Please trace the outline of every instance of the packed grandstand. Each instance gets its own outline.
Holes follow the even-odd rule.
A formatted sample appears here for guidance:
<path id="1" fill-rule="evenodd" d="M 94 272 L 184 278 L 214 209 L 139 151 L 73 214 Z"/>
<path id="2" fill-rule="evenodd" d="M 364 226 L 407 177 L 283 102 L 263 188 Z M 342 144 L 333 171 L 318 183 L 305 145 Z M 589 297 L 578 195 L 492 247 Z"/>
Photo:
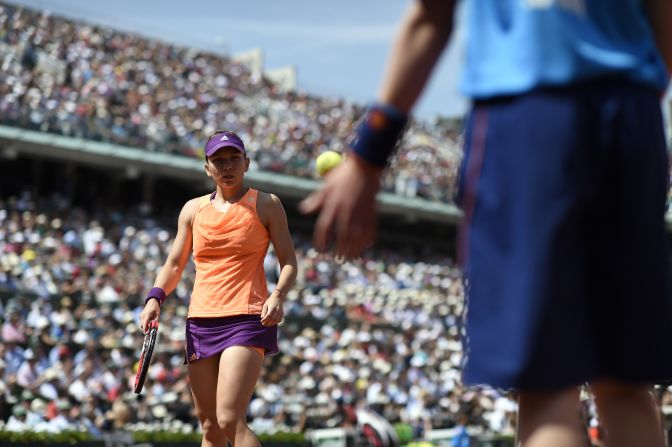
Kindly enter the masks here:
<path id="1" fill-rule="evenodd" d="M 175 233 L 175 214 L 180 208 L 179 196 L 141 197 L 117 179 L 106 176 L 103 166 L 82 168 L 75 162 L 21 154 L 20 142 L 3 140 L 0 187 L 0 313 L 3 317 L 0 350 L 0 430 L 87 431 L 97 436 L 110 431 L 169 430 L 188 433 L 198 431 L 198 421 L 193 411 L 184 362 L 184 321 L 194 274 L 192 264 L 162 310 L 160 339 L 142 401 L 133 399 L 132 386 L 141 336 L 137 323 L 144 296 L 166 256 Z M 341 262 L 311 248 L 309 231 L 290 215 L 300 268 L 297 286 L 289 295 L 280 332 L 280 355 L 269 357 L 248 411 L 254 432 L 292 432 L 348 426 L 353 408 L 370 408 L 390 422 L 407 424 L 417 440 L 433 430 L 455 427 L 461 414 L 475 432 L 512 434 L 515 421 L 515 397 L 502 390 L 462 388 L 459 371 L 463 356 L 460 333 L 464 296 L 459 270 L 449 253 L 435 249 L 428 235 L 423 248 L 382 243 L 356 262 Z M 0 3 L 0 125 L 127 147 L 171 156 L 199 158 L 206 135 L 218 128 L 234 129 L 248 144 L 253 170 L 297 177 L 312 177 L 314 157 L 325 150 L 342 151 L 362 108 L 342 100 L 279 90 L 270 80 L 253 76 L 246 67 L 228 58 Z M 385 180 L 385 189 L 397 195 L 451 202 L 460 158 L 459 132 L 445 123 L 414 121 Z M 277 279 L 278 261 L 271 250 L 265 262 L 270 289 Z M 664 408 L 672 408 L 672 392 L 661 387 L 657 391 Z M 591 401 L 585 400 L 587 427 L 598 425 Z M 182 184 L 166 179 L 173 191 Z M 72 171 L 81 171 L 77 180 L 71 178 Z"/>

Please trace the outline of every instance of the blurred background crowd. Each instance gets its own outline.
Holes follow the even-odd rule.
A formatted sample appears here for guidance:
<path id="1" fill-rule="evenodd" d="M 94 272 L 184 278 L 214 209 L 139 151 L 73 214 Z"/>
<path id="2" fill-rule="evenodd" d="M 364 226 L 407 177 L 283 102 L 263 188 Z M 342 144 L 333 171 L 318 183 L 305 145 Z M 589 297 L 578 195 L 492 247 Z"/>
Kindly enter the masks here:
<path id="1" fill-rule="evenodd" d="M 150 288 L 172 242 L 173 231 L 146 217 L 75 208 L 60 196 L 40 200 L 26 193 L 16 197 L 5 197 L 0 204 L 0 290 L 5 294 L 0 352 L 0 428 L 45 430 L 84 429 L 96 434 L 115 429 L 134 430 L 167 429 L 188 432 L 198 430 L 184 365 L 184 339 L 186 308 L 194 278 L 193 264 L 188 265 L 176 291 L 162 308 L 160 337 L 142 401 L 135 399 L 132 389 L 142 337 L 137 323 L 145 292 Z M 353 423 L 352 413 L 358 406 L 373 409 L 390 421 L 408 423 L 418 437 L 428 430 L 454 427 L 460 415 L 465 415 L 470 426 L 492 433 L 513 433 L 517 407 L 514 395 L 490 389 L 464 389 L 460 382 L 460 366 L 463 359 L 460 330 L 464 293 L 459 271 L 450 259 L 433 252 L 378 249 L 356 262 L 340 262 L 311 248 L 306 235 L 294 234 L 300 268 L 297 286 L 287 298 L 285 320 L 280 329 L 280 354 L 266 359 L 262 377 L 248 411 L 257 432 L 302 431 L 312 428 L 347 427 Z M 278 263 L 271 249 L 264 263 L 270 289 L 277 281 Z M 592 402 L 586 399 L 586 423 L 598 425 Z M 657 390 L 663 405 L 672 405 L 672 388 Z"/>
<path id="2" fill-rule="evenodd" d="M 142 337 L 137 322 L 145 296 L 166 256 L 174 234 L 150 218 L 78 209 L 60 197 L 38 200 L 26 192 L 18 197 L 4 198 L 0 205 L 0 288 L 9 298 L 4 302 L 0 370 L 0 419 L 12 430 L 28 425 L 49 430 L 80 427 L 101 432 L 115 428 L 145 429 L 149 423 L 159 427 L 166 423 L 187 431 L 197 428 L 183 362 L 186 307 L 194 278 L 193 264 L 188 266 L 176 291 L 162 308 L 160 338 L 142 402 L 133 399 L 132 386 Z M 430 251 L 419 256 L 409 251 L 381 249 L 356 262 L 340 262 L 311 248 L 304 235 L 295 235 L 300 271 L 297 286 L 288 297 L 279 339 L 281 354 L 267 358 L 263 375 L 250 406 L 253 427 L 260 431 L 286 430 L 301 431 L 310 428 L 346 426 L 351 410 L 362 405 L 376 410 L 392 422 L 409 422 L 419 434 L 428 428 L 453 427 L 457 413 L 467 413 L 471 423 L 496 432 L 511 431 L 516 408 L 511 396 L 491 390 L 464 390 L 459 379 L 462 356 L 459 327 L 463 308 L 463 292 L 459 271 L 450 260 Z M 271 249 L 265 261 L 269 285 L 273 289 L 279 270 L 277 260 Z"/>
<path id="3" fill-rule="evenodd" d="M 344 151 L 353 131 L 353 124 L 363 115 L 363 107 L 338 98 L 318 97 L 296 92 L 284 92 L 262 76 L 254 76 L 247 67 L 228 58 L 50 15 L 0 3 L 0 124 L 8 125 L 191 157 L 202 157 L 202 148 L 208 136 L 217 129 L 223 128 L 237 132 L 246 141 L 252 168 L 301 177 L 313 177 L 315 157 L 326 150 Z M 384 189 L 403 195 L 447 202 L 451 200 L 460 158 L 459 129 L 445 124 L 416 121 L 411 124 L 402 144 L 405 150 L 396 158 L 384 181 Z"/>

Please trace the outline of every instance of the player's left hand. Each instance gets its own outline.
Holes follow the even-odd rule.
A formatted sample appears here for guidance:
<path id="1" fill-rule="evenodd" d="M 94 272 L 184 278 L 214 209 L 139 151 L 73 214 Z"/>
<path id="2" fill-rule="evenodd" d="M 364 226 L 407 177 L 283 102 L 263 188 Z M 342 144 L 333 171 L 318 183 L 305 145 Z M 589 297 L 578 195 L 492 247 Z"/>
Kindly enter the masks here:
<path id="1" fill-rule="evenodd" d="M 315 226 L 313 243 L 318 251 L 327 251 L 331 238 L 335 237 L 335 254 L 347 258 L 355 258 L 374 243 L 376 225 L 376 195 L 380 188 L 381 170 L 370 165 L 351 153 L 345 160 L 325 177 L 324 186 L 301 202 L 299 207 L 300 211 L 307 214 L 320 211 Z"/>
<path id="2" fill-rule="evenodd" d="M 284 313 L 283 304 L 278 294 L 274 292 L 269 297 L 265 302 L 262 308 L 261 319 L 262 325 L 267 327 L 276 325 L 280 323 L 284 317 Z"/>

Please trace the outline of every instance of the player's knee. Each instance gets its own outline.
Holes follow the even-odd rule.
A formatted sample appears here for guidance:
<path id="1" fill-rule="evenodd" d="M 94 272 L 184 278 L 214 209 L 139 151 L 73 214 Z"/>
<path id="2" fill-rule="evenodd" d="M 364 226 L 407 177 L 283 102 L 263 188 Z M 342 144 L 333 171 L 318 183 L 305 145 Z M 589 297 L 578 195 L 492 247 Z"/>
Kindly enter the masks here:
<path id="1" fill-rule="evenodd" d="M 223 409 L 217 412 L 217 422 L 220 428 L 221 429 L 228 433 L 235 433 L 237 424 L 239 418 L 235 411 L 228 409 Z"/>
<path id="2" fill-rule="evenodd" d="M 221 429 L 216 420 L 209 418 L 199 418 L 201 423 L 203 433 L 203 437 L 210 442 L 214 444 L 218 444 L 224 435 L 224 431 Z"/>

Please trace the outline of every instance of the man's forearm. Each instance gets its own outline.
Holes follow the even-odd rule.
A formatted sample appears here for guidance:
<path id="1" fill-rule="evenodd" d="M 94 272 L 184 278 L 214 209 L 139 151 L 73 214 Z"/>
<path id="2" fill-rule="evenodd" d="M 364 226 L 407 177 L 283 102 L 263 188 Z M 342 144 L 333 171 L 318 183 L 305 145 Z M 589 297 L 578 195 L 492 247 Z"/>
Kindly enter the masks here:
<path id="1" fill-rule="evenodd" d="M 405 112 L 409 112 L 419 97 L 446 45 L 451 34 L 455 2 L 451 0 L 417 0 L 406 15 L 400 31 L 394 43 L 378 98 L 382 102 L 390 104 Z"/>

